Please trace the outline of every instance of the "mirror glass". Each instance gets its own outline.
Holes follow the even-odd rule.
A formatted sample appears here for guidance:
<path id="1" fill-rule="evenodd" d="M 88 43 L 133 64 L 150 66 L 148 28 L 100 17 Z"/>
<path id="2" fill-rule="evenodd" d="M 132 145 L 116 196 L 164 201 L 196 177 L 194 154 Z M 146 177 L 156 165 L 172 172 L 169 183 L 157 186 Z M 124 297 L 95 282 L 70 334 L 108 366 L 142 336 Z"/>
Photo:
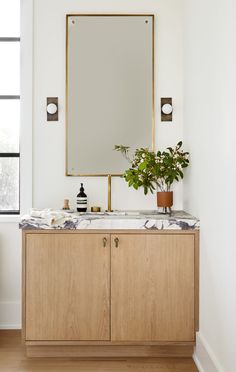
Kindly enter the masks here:
<path id="1" fill-rule="evenodd" d="M 66 70 L 67 104 L 67 114 L 66 175 L 120 175 L 129 165 L 120 153 L 113 150 L 115 144 L 129 146 L 133 149 L 140 147 L 152 147 L 154 127 L 153 114 L 153 15 L 67 15 L 67 66 Z"/>

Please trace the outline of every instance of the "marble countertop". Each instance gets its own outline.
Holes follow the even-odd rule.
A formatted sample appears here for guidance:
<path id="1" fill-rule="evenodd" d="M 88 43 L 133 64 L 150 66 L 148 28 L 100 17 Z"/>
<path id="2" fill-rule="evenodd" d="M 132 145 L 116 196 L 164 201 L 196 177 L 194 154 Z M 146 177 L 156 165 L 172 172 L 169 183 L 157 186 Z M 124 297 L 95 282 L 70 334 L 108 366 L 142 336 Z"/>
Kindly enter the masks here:
<path id="1" fill-rule="evenodd" d="M 68 230 L 95 229 L 111 230 L 126 229 L 166 230 L 198 230 L 200 227 L 200 221 L 193 216 L 183 211 L 172 211 L 171 214 L 162 214 L 155 211 L 121 211 L 93 213 L 92 212 L 84 213 L 77 213 L 61 211 L 56 211 L 47 209 L 49 210 L 33 210 L 27 215 L 22 216 L 19 227 L 26 230 L 31 229 L 64 229 Z"/>

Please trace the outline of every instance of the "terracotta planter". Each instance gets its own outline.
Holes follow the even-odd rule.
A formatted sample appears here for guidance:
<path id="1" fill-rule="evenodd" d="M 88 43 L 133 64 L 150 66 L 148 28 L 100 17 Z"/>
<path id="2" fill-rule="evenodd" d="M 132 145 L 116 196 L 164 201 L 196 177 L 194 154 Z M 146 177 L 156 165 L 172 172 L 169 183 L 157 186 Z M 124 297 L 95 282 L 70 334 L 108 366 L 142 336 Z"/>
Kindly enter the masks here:
<path id="1" fill-rule="evenodd" d="M 171 192 L 157 192 L 157 206 L 160 207 L 167 208 L 171 208 L 173 204 L 173 191 L 169 191 Z"/>

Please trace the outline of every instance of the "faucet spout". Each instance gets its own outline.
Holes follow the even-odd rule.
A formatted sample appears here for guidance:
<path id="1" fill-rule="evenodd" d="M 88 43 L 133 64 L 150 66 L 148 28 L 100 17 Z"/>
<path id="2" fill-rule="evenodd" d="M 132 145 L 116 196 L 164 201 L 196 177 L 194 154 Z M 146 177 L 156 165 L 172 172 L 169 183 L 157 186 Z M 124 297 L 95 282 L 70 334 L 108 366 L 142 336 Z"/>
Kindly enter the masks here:
<path id="1" fill-rule="evenodd" d="M 112 212 L 111 203 L 111 175 L 108 175 L 108 206 L 107 210 L 108 212 Z"/>

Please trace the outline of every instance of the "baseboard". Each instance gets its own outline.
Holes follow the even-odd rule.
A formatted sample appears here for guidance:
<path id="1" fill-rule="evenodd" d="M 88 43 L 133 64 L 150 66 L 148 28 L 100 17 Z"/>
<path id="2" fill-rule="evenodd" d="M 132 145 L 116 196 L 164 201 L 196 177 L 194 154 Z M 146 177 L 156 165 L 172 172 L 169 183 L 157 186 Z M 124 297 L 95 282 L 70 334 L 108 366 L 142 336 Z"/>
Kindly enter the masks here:
<path id="1" fill-rule="evenodd" d="M 0 330 L 21 330 L 21 324 L 1 324 L 0 322 Z"/>
<path id="2" fill-rule="evenodd" d="M 92 345 L 74 345 L 70 343 L 70 345 L 53 345 L 52 341 L 50 345 L 38 345 L 30 346 L 26 345 L 26 355 L 29 357 L 55 357 L 98 358 L 133 358 L 146 357 L 150 358 L 165 357 L 180 357 L 191 358 L 193 351 L 193 345 Z"/>
<path id="3" fill-rule="evenodd" d="M 224 372 L 224 371 L 212 350 L 207 342 L 201 332 L 197 333 L 196 341 L 196 345 L 193 356 L 194 361 L 199 371 L 200 372 Z"/>
<path id="4" fill-rule="evenodd" d="M 21 303 L 19 302 L 1 301 L 0 304 L 0 329 L 21 329 Z"/>

